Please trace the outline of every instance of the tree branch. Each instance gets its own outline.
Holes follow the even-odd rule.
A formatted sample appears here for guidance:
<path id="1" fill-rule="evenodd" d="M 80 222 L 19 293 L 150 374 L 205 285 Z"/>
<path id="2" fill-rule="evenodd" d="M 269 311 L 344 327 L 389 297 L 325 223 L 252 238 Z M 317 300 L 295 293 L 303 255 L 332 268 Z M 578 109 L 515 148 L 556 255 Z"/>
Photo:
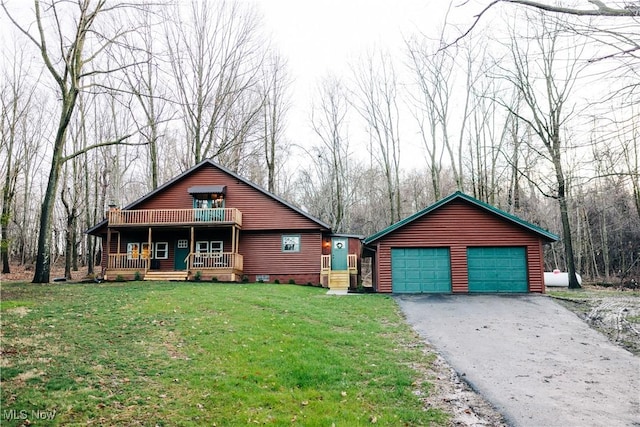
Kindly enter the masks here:
<path id="1" fill-rule="evenodd" d="M 61 163 L 65 162 L 81 155 L 93 149 L 113 145 L 118 145 L 139 146 L 148 145 L 148 142 L 138 143 L 130 143 L 122 142 L 134 135 L 134 133 L 130 133 L 115 140 L 96 144 L 88 146 L 65 157 L 63 157 Z"/>
<path id="2" fill-rule="evenodd" d="M 536 1 L 526 0 L 494 0 L 482 10 L 478 14 L 474 16 L 474 20 L 467 30 L 452 42 L 445 45 L 441 49 L 446 49 L 456 44 L 467 36 L 477 25 L 485 13 L 498 3 L 509 3 L 539 9 L 547 12 L 579 16 L 613 17 L 617 18 L 640 17 L 640 2 L 636 5 L 629 4 L 624 8 L 613 8 L 598 0 L 586 0 L 590 3 L 596 6 L 596 9 L 580 9 L 557 6 L 547 4 Z M 466 5 L 467 1 L 461 5 L 462 6 Z"/>

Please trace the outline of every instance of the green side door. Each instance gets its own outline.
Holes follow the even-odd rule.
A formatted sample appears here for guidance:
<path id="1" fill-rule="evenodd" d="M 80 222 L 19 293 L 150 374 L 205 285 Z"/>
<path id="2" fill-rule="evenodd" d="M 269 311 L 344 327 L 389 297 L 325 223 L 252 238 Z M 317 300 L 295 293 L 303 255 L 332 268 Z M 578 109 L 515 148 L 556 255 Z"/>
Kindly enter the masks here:
<path id="1" fill-rule="evenodd" d="M 450 252 L 448 248 L 391 248 L 392 289 L 394 293 L 451 293 L 452 288 L 451 281 Z"/>
<path id="2" fill-rule="evenodd" d="M 331 260 L 331 270 L 339 271 L 343 271 L 348 270 L 348 238 L 342 238 L 332 237 Z"/>
<path id="3" fill-rule="evenodd" d="M 524 247 L 469 247 L 467 251 L 468 285 L 469 292 L 485 292 L 492 293 L 496 292 L 513 293 L 519 293 L 528 292 L 528 276 L 526 258 L 526 251 Z"/>

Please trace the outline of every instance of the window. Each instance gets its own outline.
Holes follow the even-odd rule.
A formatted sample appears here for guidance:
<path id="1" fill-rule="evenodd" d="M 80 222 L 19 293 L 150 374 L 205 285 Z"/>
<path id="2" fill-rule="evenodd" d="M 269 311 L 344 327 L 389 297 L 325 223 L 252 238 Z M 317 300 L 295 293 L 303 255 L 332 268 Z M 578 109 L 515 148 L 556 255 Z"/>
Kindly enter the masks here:
<path id="1" fill-rule="evenodd" d="M 138 259 L 140 255 L 140 243 L 128 243 L 127 246 L 127 259 L 130 260 Z"/>
<path id="2" fill-rule="evenodd" d="M 300 252 L 300 235 L 282 235 L 282 252 Z"/>
<path id="3" fill-rule="evenodd" d="M 158 242 L 156 243 L 155 244 L 155 259 L 168 259 L 168 242 Z"/>
<path id="4" fill-rule="evenodd" d="M 194 198 L 193 208 L 198 209 L 207 209 L 211 207 L 210 202 L 210 200 L 206 199 L 200 199 Z"/>
<path id="5" fill-rule="evenodd" d="M 179 239 L 177 243 L 177 248 L 181 249 L 185 249 L 188 248 L 188 240 L 186 239 Z"/>
<path id="6" fill-rule="evenodd" d="M 153 243 L 151 244 L 145 242 L 141 244 L 141 248 L 140 259 L 144 259 L 144 260 L 153 258 Z"/>
<path id="7" fill-rule="evenodd" d="M 223 252 L 223 242 L 221 241 L 211 241 L 210 244 L 210 252 Z"/>
<path id="8" fill-rule="evenodd" d="M 195 252 L 199 254 L 204 253 L 208 253 L 209 251 L 209 242 L 207 241 L 197 241 L 196 244 L 195 248 Z"/>

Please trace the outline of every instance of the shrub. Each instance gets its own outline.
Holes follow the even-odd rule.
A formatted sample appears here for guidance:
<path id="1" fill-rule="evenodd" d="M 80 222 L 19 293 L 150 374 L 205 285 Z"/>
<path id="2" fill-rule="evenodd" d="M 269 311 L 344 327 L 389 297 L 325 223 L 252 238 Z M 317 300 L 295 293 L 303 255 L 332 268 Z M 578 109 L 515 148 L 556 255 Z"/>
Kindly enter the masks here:
<path id="1" fill-rule="evenodd" d="M 274 282 L 274 284 L 280 284 L 280 283 L 279 279 L 275 279 Z"/>
<path id="2" fill-rule="evenodd" d="M 134 275 L 134 280 L 136 281 L 138 281 L 142 280 L 142 277 L 140 272 L 138 271 L 136 271 Z"/>
<path id="3" fill-rule="evenodd" d="M 290 278 L 288 282 L 288 284 L 296 284 L 295 280 L 292 278 Z"/>
<path id="4" fill-rule="evenodd" d="M 194 281 L 201 281 L 202 276 L 202 272 L 200 271 L 196 271 L 195 275 L 194 276 Z"/>
<path id="5" fill-rule="evenodd" d="M 243 275 L 242 279 L 242 283 L 247 283 L 249 282 L 249 278 L 248 275 Z M 263 283 L 262 279 L 260 282 Z"/>
<path id="6" fill-rule="evenodd" d="M 118 282 L 124 282 L 125 280 L 123 276 L 119 274 L 118 276 L 117 274 L 115 281 Z"/>
<path id="7" fill-rule="evenodd" d="M 211 280 L 213 282 L 218 282 L 218 280 L 217 276 L 213 276 Z"/>

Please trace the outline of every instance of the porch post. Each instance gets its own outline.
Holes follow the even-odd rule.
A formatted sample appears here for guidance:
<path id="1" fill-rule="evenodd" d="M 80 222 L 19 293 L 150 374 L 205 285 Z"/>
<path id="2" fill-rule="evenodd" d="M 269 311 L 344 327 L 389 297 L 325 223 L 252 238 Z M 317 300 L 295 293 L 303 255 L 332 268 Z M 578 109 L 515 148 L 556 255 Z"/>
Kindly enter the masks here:
<path id="1" fill-rule="evenodd" d="M 232 228 L 232 253 L 236 253 L 236 228 L 234 225 Z"/>
<path id="2" fill-rule="evenodd" d="M 108 227 L 107 230 L 106 252 L 106 261 L 105 270 L 110 267 L 109 262 L 110 264 L 110 255 L 111 235 L 111 228 Z"/>
<path id="3" fill-rule="evenodd" d="M 190 270 L 191 266 L 190 264 L 192 260 L 192 255 L 194 252 L 194 226 L 190 227 L 190 243 L 189 256 L 189 260 L 187 264 L 187 269 Z"/>
<path id="4" fill-rule="evenodd" d="M 150 226 L 148 229 L 148 253 L 146 261 L 146 271 L 150 270 L 150 265 L 152 253 L 152 248 L 151 244 L 152 240 L 152 229 Z"/>

